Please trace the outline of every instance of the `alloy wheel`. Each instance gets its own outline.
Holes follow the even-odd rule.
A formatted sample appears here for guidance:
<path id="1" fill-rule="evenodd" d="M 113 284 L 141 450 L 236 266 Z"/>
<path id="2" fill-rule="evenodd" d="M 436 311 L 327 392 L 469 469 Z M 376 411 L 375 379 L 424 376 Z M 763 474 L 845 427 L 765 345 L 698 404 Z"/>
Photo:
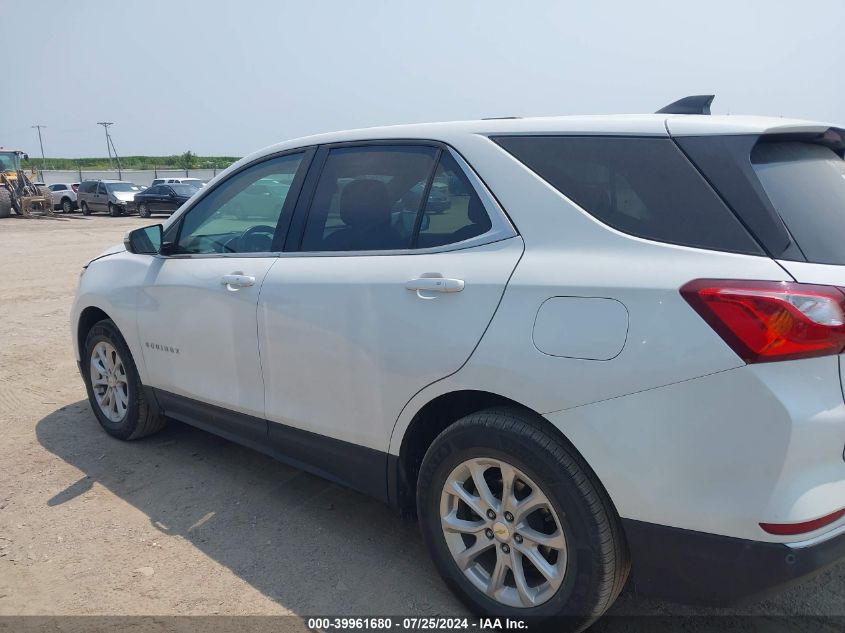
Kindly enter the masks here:
<path id="1" fill-rule="evenodd" d="M 121 422 L 126 415 L 129 402 L 129 392 L 128 379 L 123 362 L 115 347 L 107 341 L 100 341 L 93 348 L 90 361 L 90 374 L 92 389 L 97 403 L 102 413 L 110 420 L 114 422 Z"/>
<path id="2" fill-rule="evenodd" d="M 491 458 L 473 458 L 462 463 L 453 470 L 446 480 L 441 494 L 440 507 L 441 526 L 447 546 L 457 566 L 474 586 L 490 598 L 506 606 L 526 608 L 539 606 L 553 597 L 563 581 L 567 562 L 567 544 L 562 525 L 550 500 L 538 485 L 519 469 L 499 459 Z"/>

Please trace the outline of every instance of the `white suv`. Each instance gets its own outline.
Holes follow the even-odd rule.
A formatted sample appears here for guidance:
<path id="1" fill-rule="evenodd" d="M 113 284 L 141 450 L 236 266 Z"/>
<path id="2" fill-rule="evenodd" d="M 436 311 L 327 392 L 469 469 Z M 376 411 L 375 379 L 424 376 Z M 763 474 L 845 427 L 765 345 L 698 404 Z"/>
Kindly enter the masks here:
<path id="1" fill-rule="evenodd" d="M 845 557 L 845 413 L 839 359 L 845 345 L 845 192 L 844 131 L 831 125 L 786 119 L 707 115 L 709 99 L 687 99 L 652 115 L 491 120 L 378 128 L 308 137 L 270 147 L 237 162 L 164 224 L 130 231 L 125 242 L 85 266 L 72 313 L 73 341 L 94 414 L 108 433 L 130 441 L 159 430 L 168 417 L 192 424 L 384 500 L 421 521 L 423 537 L 445 582 L 476 612 L 543 618 L 567 614 L 566 627 L 584 627 L 613 604 L 631 570 L 636 590 L 694 602 L 727 602 L 792 582 Z"/>
<path id="2" fill-rule="evenodd" d="M 65 213 L 69 213 L 78 208 L 77 203 L 77 190 L 80 183 L 55 183 L 47 186 L 51 196 L 54 209 L 60 209 Z"/>

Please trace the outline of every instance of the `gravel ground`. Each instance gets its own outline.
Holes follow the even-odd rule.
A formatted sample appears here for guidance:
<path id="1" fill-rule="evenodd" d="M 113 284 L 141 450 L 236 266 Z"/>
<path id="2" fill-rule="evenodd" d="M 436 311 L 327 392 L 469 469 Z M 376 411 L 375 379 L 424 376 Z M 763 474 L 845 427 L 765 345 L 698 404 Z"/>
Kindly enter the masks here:
<path id="1" fill-rule="evenodd" d="M 0 527 L 0 615 L 124 615 L 247 614 L 422 615 L 466 613 L 434 573 L 415 524 L 404 522 L 380 503 L 193 428 L 175 422 L 156 436 L 132 444 L 114 440 L 101 431 L 88 405 L 72 354 L 67 313 L 82 264 L 119 240 L 126 230 L 150 222 L 136 218 L 73 215 L 67 217 L 0 220 L 0 263 L 6 272 L 0 295 Z M 626 591 L 610 613 L 619 615 L 736 614 L 845 615 L 845 565 L 840 565 L 796 588 L 738 610 L 701 610 L 645 599 Z M 733 628 L 732 618 L 724 619 L 724 629 Z"/>

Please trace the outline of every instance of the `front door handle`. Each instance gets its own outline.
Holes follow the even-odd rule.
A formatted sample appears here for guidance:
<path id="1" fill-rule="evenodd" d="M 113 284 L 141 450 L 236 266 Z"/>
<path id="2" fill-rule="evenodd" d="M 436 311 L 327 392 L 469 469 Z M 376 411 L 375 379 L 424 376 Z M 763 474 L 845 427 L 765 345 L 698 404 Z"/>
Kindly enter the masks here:
<path id="1" fill-rule="evenodd" d="M 233 291 L 242 288 L 249 287 L 255 284 L 255 277 L 238 273 L 231 274 L 225 275 L 221 278 L 221 284 L 225 286 L 229 290 Z"/>
<path id="2" fill-rule="evenodd" d="M 416 291 L 418 297 L 422 299 L 431 299 L 436 298 L 420 294 L 424 292 L 454 293 L 462 291 L 465 285 L 464 280 L 439 277 L 421 277 L 406 282 L 405 287 L 409 290 Z"/>

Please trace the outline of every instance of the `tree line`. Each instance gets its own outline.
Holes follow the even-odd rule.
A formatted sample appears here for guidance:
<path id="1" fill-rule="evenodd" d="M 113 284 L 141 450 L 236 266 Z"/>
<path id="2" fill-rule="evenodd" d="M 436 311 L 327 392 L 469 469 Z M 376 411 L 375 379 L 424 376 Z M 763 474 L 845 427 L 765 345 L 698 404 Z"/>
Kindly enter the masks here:
<path id="1" fill-rule="evenodd" d="M 239 157 L 225 156 L 200 156 L 188 151 L 180 155 L 158 156 L 120 156 L 120 168 L 129 170 L 173 169 L 223 169 L 239 159 Z M 45 161 L 47 170 L 101 170 L 109 168 L 109 157 L 95 158 L 52 158 L 48 157 L 44 160 L 34 155 L 30 155 L 29 160 L 23 161 L 24 169 L 41 169 Z M 112 165 L 116 168 L 117 164 L 114 160 Z"/>

